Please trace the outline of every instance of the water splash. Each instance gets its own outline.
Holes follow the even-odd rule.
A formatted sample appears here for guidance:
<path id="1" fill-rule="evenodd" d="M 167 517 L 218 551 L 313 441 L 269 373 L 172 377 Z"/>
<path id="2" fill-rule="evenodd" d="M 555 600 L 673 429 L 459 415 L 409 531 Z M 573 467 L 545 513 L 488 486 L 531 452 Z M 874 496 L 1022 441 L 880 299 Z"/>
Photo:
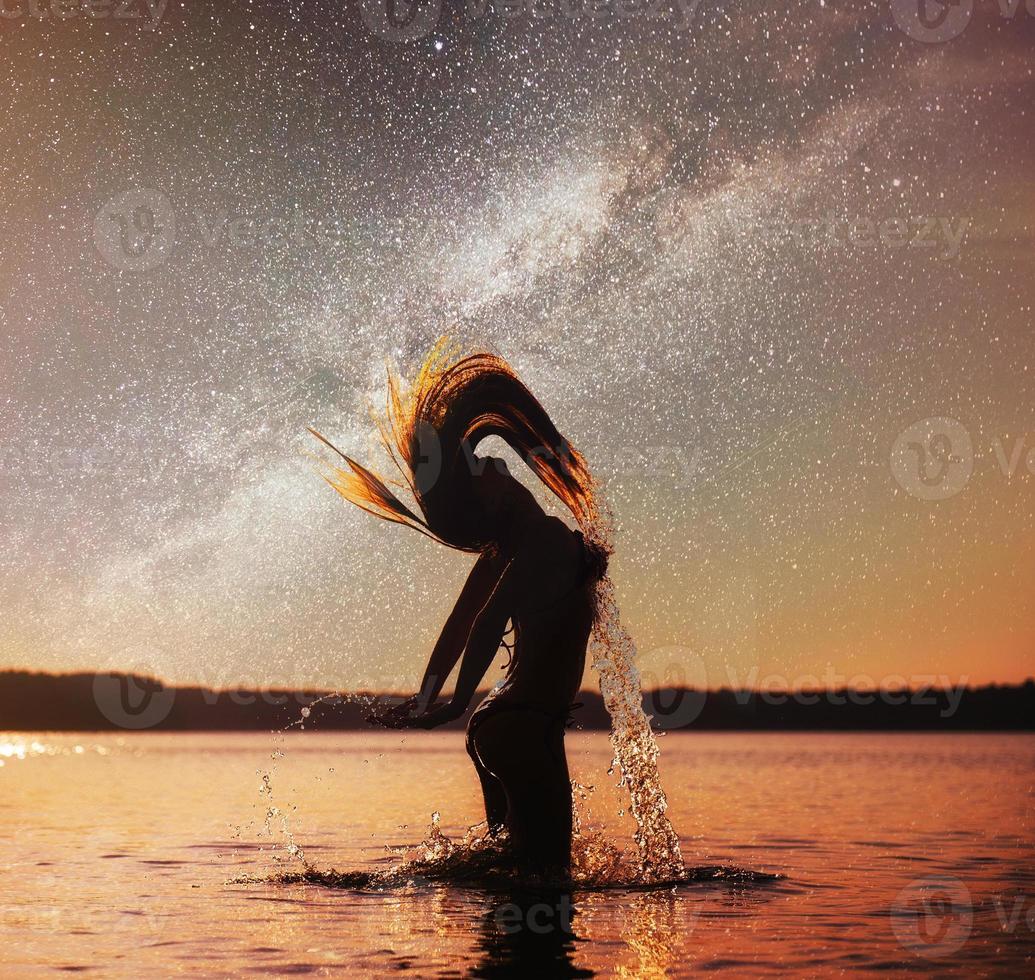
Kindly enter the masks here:
<path id="1" fill-rule="evenodd" d="M 290 826 L 289 815 L 274 801 L 273 783 L 279 761 L 285 754 L 281 745 L 283 738 L 283 731 L 274 733 L 274 747 L 270 757 L 271 763 L 268 769 L 256 771 L 260 778 L 259 794 L 265 804 L 264 829 L 266 836 L 273 840 L 272 859 L 279 862 L 281 858 L 277 850 L 276 838 L 279 831 L 284 841 L 284 849 L 290 859 L 300 861 L 305 868 L 309 866 L 303 850 L 296 840 Z"/>
<path id="2" fill-rule="evenodd" d="M 228 884 L 303 884 L 342 889 L 384 891 L 407 890 L 438 886 L 484 888 L 541 886 L 582 891 L 668 889 L 684 885 L 717 883 L 734 886 L 767 884 L 778 881 L 782 876 L 727 866 L 678 867 L 670 875 L 646 878 L 638 866 L 631 868 L 614 845 L 601 834 L 578 832 L 573 843 L 573 866 L 569 878 L 528 877 L 517 870 L 506 832 L 487 833 L 484 822 L 469 828 L 460 839 L 451 838 L 441 830 L 439 812 L 433 813 L 427 837 L 414 848 L 388 847 L 388 852 L 402 859 L 397 863 L 378 871 L 321 869 L 305 863 L 300 871 L 278 871 L 267 877 L 242 876 L 231 880 Z"/>
<path id="3" fill-rule="evenodd" d="M 612 768 L 620 771 L 620 785 L 629 793 L 630 811 L 636 825 L 634 839 L 639 853 L 634 874 L 639 883 L 680 880 L 685 871 L 679 841 L 667 815 L 668 805 L 658 771 L 659 748 L 643 708 L 635 643 L 621 624 L 613 582 L 606 574 L 595 585 L 596 613 L 590 643 L 591 662 L 598 673 L 601 693 L 611 720 L 610 739 L 614 753 Z M 348 872 L 347 877 L 357 888 L 379 883 L 389 887 L 410 877 L 482 875 L 506 856 L 499 839 L 478 840 L 469 833 L 458 843 L 443 835 L 435 818 L 429 835 L 410 861 L 379 873 Z M 573 879 L 584 884 L 629 880 L 624 854 L 602 833 L 587 830 L 578 805 L 589 789 L 573 782 Z M 321 876 L 337 876 L 338 872 L 321 872 L 312 867 L 291 831 L 287 814 L 274 803 L 272 783 L 277 761 L 284 755 L 278 744 L 272 756 L 273 764 L 262 776 L 260 791 L 267 804 L 265 827 L 268 836 L 282 835 L 287 856 L 302 864 L 296 880 L 316 883 Z M 304 730 L 314 708 L 321 703 L 363 702 L 369 707 L 374 699 L 367 695 L 335 691 L 302 708 L 299 718 L 273 735 L 280 740 L 292 728 Z M 610 520 L 597 516 L 585 531 L 590 547 L 610 555 Z"/>
<path id="4" fill-rule="evenodd" d="M 596 612 L 590 642 L 590 656 L 593 667 L 598 672 L 601 694 L 611 720 L 610 739 L 614 753 L 613 767 L 621 771 L 620 785 L 625 787 L 629 795 L 631 812 L 636 824 L 634 837 L 639 853 L 639 873 L 644 882 L 670 879 L 679 875 L 684 868 L 678 837 L 667 816 L 668 802 L 661 784 L 658 768 L 659 749 L 648 718 L 643 710 L 639 671 L 635 661 L 637 651 L 633 639 L 621 624 L 614 586 L 609 576 L 604 574 L 595 585 Z M 605 511 L 584 531 L 591 547 L 606 555 L 612 554 L 611 531 L 614 522 Z"/>
<path id="5" fill-rule="evenodd" d="M 265 833 L 273 842 L 272 858 L 276 863 L 283 859 L 277 848 L 278 833 L 283 842 L 282 846 L 288 860 L 298 861 L 307 872 L 312 870 L 301 845 L 297 841 L 291 828 L 289 814 L 275 802 L 273 785 L 279 761 L 286 756 L 283 746 L 285 734 L 295 728 L 304 731 L 315 707 L 322 704 L 336 706 L 349 701 L 369 708 L 376 699 L 371 695 L 352 692 L 334 691 L 314 699 L 300 709 L 299 717 L 281 729 L 272 732 L 274 746 L 270 756 L 271 763 L 268 769 L 256 771 L 260 778 L 259 794 L 266 807 L 263 825 Z M 296 810 L 298 805 L 292 804 L 291 809 Z"/>
<path id="6" fill-rule="evenodd" d="M 572 874 L 574 878 L 586 883 L 621 880 L 627 873 L 627 864 L 624 851 L 616 845 L 603 830 L 589 828 L 589 801 L 593 788 L 572 780 L 573 824 L 571 851 Z"/>

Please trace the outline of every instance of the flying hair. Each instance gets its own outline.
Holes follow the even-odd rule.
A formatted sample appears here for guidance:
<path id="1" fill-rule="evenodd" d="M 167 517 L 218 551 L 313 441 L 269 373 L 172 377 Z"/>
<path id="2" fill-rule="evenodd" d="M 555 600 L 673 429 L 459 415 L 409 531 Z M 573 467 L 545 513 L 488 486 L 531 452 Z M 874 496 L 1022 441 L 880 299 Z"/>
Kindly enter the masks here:
<path id="1" fill-rule="evenodd" d="M 381 476 L 354 460 L 313 429 L 308 430 L 342 459 L 346 465 L 325 464 L 324 478 L 343 498 L 381 519 L 409 526 L 455 549 L 481 551 L 487 544 L 477 526 L 478 501 L 473 489 L 476 470 L 475 448 L 486 436 L 500 436 L 526 463 L 541 481 L 563 502 L 583 529 L 592 530 L 598 518 L 594 481 L 582 455 L 560 434 L 546 411 L 503 357 L 483 350 L 461 356 L 445 337 L 432 346 L 412 383 L 408 385 L 389 367 L 386 413 L 377 422 L 381 441 L 401 476 L 395 488 L 408 490 L 415 504 L 409 507 Z"/>

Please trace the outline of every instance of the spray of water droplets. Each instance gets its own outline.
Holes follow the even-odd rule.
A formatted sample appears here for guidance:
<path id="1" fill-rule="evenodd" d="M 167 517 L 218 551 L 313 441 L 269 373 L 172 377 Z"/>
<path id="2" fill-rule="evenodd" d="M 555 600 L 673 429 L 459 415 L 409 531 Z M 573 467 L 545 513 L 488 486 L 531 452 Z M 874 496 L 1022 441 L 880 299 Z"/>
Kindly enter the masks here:
<path id="1" fill-rule="evenodd" d="M 634 837 L 639 853 L 639 874 L 644 881 L 671 879 L 682 873 L 684 866 L 678 837 L 667 815 L 668 805 L 658 770 L 659 748 L 643 706 L 635 643 L 621 621 L 614 585 L 606 573 L 595 584 L 596 613 L 590 643 L 591 662 L 598 674 L 601 694 L 611 719 L 610 738 L 614 754 L 612 768 L 620 771 L 622 785 L 629 794 L 631 812 L 636 825 Z M 605 507 L 594 522 L 585 529 L 590 545 L 606 554 L 611 554 L 614 521 Z"/>

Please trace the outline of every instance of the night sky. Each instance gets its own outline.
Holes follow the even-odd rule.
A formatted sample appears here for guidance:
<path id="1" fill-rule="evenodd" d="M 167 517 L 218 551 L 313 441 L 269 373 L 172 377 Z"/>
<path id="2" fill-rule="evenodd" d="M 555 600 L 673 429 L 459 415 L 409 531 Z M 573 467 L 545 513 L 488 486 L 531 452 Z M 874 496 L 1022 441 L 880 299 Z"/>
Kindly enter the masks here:
<path id="1" fill-rule="evenodd" d="M 43 0 L 45 15 L 0 18 L 3 92 L 0 284 L 0 665 L 52 670 L 136 667 L 176 680 L 412 688 L 472 559 L 349 508 L 316 475 L 309 424 L 360 458 L 377 460 L 367 405 L 383 403 L 385 358 L 411 369 L 440 334 L 495 349 L 509 358 L 602 480 L 621 527 L 613 570 L 625 618 L 642 651 L 645 680 L 720 685 L 936 674 L 976 682 L 1021 680 L 1035 671 L 1035 236 L 1035 19 L 1021 3 L 1011 19 L 984 3 L 944 42 L 922 34 L 903 3 L 686 3 L 686 9 L 613 4 L 594 20 L 579 3 L 501 11 L 448 2 L 407 42 L 377 36 L 376 8 L 336 3 L 168 4 L 156 22 L 140 0 L 132 18 L 60 16 Z"/>

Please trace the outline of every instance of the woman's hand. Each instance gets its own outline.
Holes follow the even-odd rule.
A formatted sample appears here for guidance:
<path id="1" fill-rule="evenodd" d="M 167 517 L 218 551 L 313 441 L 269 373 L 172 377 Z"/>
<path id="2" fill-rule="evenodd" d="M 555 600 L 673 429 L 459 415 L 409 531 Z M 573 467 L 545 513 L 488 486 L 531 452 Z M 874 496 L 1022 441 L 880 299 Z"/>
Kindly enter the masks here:
<path id="1" fill-rule="evenodd" d="M 426 729 L 431 729 L 461 717 L 466 712 L 466 705 L 451 700 L 424 713 L 411 717 L 403 727 L 412 727 Z"/>
<path id="2" fill-rule="evenodd" d="M 368 715 L 367 720 L 387 728 L 396 729 L 412 728 L 431 729 L 461 717 L 466 710 L 466 706 L 454 701 L 446 702 L 431 706 L 426 711 L 420 711 L 420 696 L 414 696 L 399 704 L 392 706 L 380 713 Z"/>
<path id="3" fill-rule="evenodd" d="M 400 703 L 383 707 L 379 706 L 366 716 L 367 722 L 389 728 L 396 728 L 407 727 L 406 722 L 421 711 L 421 698 L 419 694 L 405 699 Z"/>

